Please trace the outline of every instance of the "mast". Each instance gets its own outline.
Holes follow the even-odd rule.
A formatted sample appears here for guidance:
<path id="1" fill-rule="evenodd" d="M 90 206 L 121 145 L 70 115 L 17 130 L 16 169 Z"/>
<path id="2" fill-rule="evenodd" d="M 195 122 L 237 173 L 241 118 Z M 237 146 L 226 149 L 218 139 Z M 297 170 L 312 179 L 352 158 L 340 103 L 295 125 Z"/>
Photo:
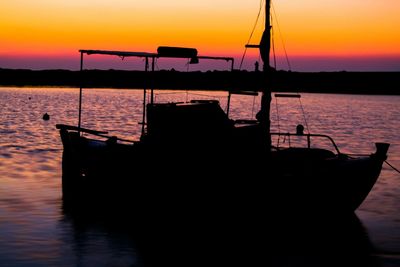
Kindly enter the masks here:
<path id="1" fill-rule="evenodd" d="M 264 72 L 268 71 L 270 66 L 270 61 L 271 33 L 271 27 L 272 29 L 270 18 L 270 4 L 271 0 L 266 0 L 265 13 L 265 26 L 261 41 L 260 42 L 260 49 L 261 57 L 264 63 Z"/>
<path id="2" fill-rule="evenodd" d="M 261 104 L 261 108 L 257 115 L 257 119 L 259 120 L 263 133 L 263 135 L 267 137 L 265 143 L 265 148 L 269 150 L 271 146 L 270 123 L 270 114 L 271 92 L 271 82 L 270 75 L 271 77 L 270 59 L 271 37 L 271 32 L 270 9 L 271 0 L 266 0 L 265 13 L 265 28 L 260 42 L 259 47 L 261 58 L 264 64 L 263 67 L 263 83 Z"/>

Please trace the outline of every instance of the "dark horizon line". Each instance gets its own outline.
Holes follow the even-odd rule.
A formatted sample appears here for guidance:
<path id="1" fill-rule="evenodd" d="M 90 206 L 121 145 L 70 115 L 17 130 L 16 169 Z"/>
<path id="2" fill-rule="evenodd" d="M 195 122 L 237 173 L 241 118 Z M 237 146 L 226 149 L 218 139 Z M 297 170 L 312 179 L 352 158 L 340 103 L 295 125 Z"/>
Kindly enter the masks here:
<path id="1" fill-rule="evenodd" d="M 80 71 L 59 69 L 43 70 L 17 69 L 6 69 L 0 68 L 0 86 L 15 86 L 72 87 L 99 88 L 118 88 L 141 89 L 151 86 L 158 89 L 217 90 L 243 90 L 262 91 L 264 80 L 263 72 L 249 71 L 245 70 L 237 71 L 197 71 L 187 72 L 168 70 L 161 70 L 153 72 L 146 72 L 139 70 L 85 70 L 82 74 Z M 271 71 L 271 83 L 273 92 L 295 92 L 328 93 L 400 95 L 400 91 L 396 85 L 400 83 L 400 77 L 399 72 L 351 72 L 347 71 L 327 72 L 309 72 L 281 71 Z M 83 77 L 84 84 L 81 83 Z M 151 80 L 151 85 L 147 82 Z"/>
<path id="2" fill-rule="evenodd" d="M 290 65 L 286 57 L 277 55 L 276 59 L 277 69 L 297 71 L 300 72 L 318 72 L 323 71 L 331 72 L 342 71 L 357 72 L 372 71 L 385 72 L 400 71 L 400 54 L 386 55 L 375 55 L 361 55 L 357 56 L 343 55 L 292 55 L 290 58 Z M 56 56 L 47 57 L 43 56 L 30 58 L 25 56 L 15 57 L 0 55 L 1 68 L 43 70 L 56 69 L 79 70 L 80 63 L 78 55 L 72 57 Z M 113 57 L 101 58 L 94 56 L 84 62 L 97 69 L 115 69 L 128 70 L 137 69 L 141 70 L 144 65 L 142 61 L 132 60 L 122 60 Z M 230 69 L 224 62 L 210 64 L 203 60 L 198 66 L 193 66 L 194 69 L 206 70 L 211 68 L 222 69 Z M 168 68 L 175 65 L 178 70 L 186 71 L 186 65 L 180 61 L 164 61 L 156 63 L 160 66 L 163 65 L 163 68 Z M 249 56 L 243 63 L 243 68 L 250 71 L 254 69 L 255 62 L 260 60 L 259 57 Z M 232 55 L 235 59 L 235 65 L 237 68 L 243 54 L 237 55 Z"/>
<path id="3" fill-rule="evenodd" d="M 271 67 L 274 72 L 300 73 L 400 73 L 400 70 L 390 70 L 392 71 L 384 70 L 367 70 L 369 71 L 361 70 L 335 70 L 329 71 L 325 70 L 315 71 L 303 71 L 280 69 L 275 69 Z M 78 72 L 81 71 L 78 69 L 56 68 L 31 69 L 33 68 L 6 68 L 0 67 L 0 71 L 29 71 L 33 72 L 52 71 Z M 230 70 L 213 69 L 207 70 L 193 70 L 187 71 L 177 70 L 173 68 L 168 69 L 158 69 L 154 72 L 167 71 L 171 71 L 183 73 L 191 72 L 195 73 L 202 72 L 200 73 L 211 72 L 233 72 Z M 83 71 L 109 71 L 132 72 L 145 72 L 144 70 L 136 69 L 129 69 L 107 68 L 109 69 L 103 68 L 84 68 Z M 238 72 L 262 72 L 261 70 L 259 71 L 244 69 L 238 69 L 234 68 L 233 71 Z"/>

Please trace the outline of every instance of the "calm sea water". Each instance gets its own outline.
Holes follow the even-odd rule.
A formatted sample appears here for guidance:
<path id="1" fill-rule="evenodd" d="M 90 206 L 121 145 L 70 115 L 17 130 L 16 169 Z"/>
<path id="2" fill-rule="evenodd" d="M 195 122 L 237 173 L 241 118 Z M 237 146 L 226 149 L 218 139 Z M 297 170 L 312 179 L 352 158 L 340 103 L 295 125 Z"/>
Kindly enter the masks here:
<path id="1" fill-rule="evenodd" d="M 122 228 L 114 227 L 94 218 L 83 222 L 63 212 L 61 197 L 61 160 L 62 146 L 55 124 L 60 123 L 77 125 L 79 89 L 51 88 L 0 88 L 1 115 L 0 120 L 0 266 L 138 266 L 140 262 L 134 239 Z M 321 94 L 302 94 L 301 102 L 296 99 L 272 99 L 272 122 L 274 130 L 284 132 L 293 131 L 298 123 L 304 124 L 311 132 L 333 136 L 342 152 L 365 154 L 374 153 L 374 142 L 387 142 L 391 144 L 388 161 L 400 169 L 400 96 L 376 96 Z M 376 260 L 376 266 L 400 266 L 400 175 L 385 164 L 379 180 L 366 200 L 356 213 L 366 237 L 374 249 L 371 256 Z M 141 109 L 143 93 L 139 90 L 92 89 L 84 91 L 83 106 L 83 127 L 108 131 L 113 134 L 132 139 L 138 138 L 140 131 Z M 231 113 L 233 118 L 253 118 L 258 108 L 259 99 L 248 96 L 233 96 Z M 226 94 L 222 92 L 196 92 L 175 94 L 172 90 L 163 93 L 157 92 L 156 101 L 168 101 L 179 98 L 183 101 L 194 98 L 214 98 L 220 100 L 223 108 L 226 104 Z M 310 251 L 310 255 L 304 255 L 299 259 L 286 254 L 285 266 L 321 266 L 308 264 L 307 258 L 318 258 L 317 252 Z M 42 115 L 47 112 L 51 116 L 49 121 L 42 120 Z M 339 253 L 333 252 L 330 257 L 340 257 Z"/>

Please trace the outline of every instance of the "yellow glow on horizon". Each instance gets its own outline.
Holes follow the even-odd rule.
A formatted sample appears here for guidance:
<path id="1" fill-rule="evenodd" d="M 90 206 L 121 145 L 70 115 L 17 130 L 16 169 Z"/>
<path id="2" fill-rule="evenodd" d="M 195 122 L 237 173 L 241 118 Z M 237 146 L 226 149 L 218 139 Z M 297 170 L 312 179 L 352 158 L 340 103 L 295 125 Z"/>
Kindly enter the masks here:
<path id="1" fill-rule="evenodd" d="M 116 0 L 112 1 L 100 0 L 71 0 L 65 1 L 43 0 L 13 0 L 0 3 L 0 31 L 2 32 L 0 54 L 15 55 L 41 55 L 74 54 L 79 49 L 100 49 L 142 51 L 154 51 L 158 45 L 184 46 L 199 48 L 200 54 L 241 55 L 258 12 L 259 0 L 234 1 L 230 0 L 211 1 L 207 0 L 198 1 L 156 0 L 150 1 Z M 356 55 L 400 55 L 400 17 L 397 13 L 400 9 L 400 0 L 354 0 L 350 1 L 340 0 L 304 0 L 300 1 L 282 0 L 274 0 L 273 4 L 289 55 Z M 278 30 L 275 23 L 275 46 L 277 54 L 283 54 Z M 257 43 L 261 34 L 260 26 L 255 33 L 252 43 Z"/>
<path id="2" fill-rule="evenodd" d="M 400 25 L 400 16 L 397 14 L 400 9 L 400 1 L 395 0 L 373 1 L 369 0 L 335 1 L 325 1 L 303 0 L 301 1 L 274 1 L 276 9 L 279 10 L 278 15 L 279 23 L 284 33 L 285 42 L 289 51 L 294 51 L 298 55 L 379 55 L 400 54 L 400 31 L 397 26 Z"/>

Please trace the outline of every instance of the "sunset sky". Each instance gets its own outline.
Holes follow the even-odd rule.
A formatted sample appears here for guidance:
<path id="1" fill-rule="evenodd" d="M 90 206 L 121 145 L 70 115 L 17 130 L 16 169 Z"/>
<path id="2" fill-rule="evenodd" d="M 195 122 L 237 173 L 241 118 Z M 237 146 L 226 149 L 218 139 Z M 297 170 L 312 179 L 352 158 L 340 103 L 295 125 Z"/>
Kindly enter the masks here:
<path id="1" fill-rule="evenodd" d="M 239 63 L 259 10 L 260 0 L 180 0 L 154 0 L 150 1 L 124 0 L 12 0 L 0 2 L 0 68 L 63 69 L 79 69 L 79 49 L 94 49 L 155 52 L 159 45 L 196 47 L 202 55 L 234 56 L 238 67 Z M 282 48 L 284 43 L 293 71 L 338 71 L 342 70 L 355 71 L 400 71 L 400 0 L 275 0 L 272 5 L 277 16 L 273 17 L 275 33 L 275 49 L 278 61 L 277 69 L 288 69 Z M 258 58 L 256 51 L 249 51 L 245 61 L 245 66 L 251 69 Z M 260 36 L 263 19 L 260 20 L 251 43 L 258 43 Z M 93 60 L 91 67 L 110 68 Z"/>

